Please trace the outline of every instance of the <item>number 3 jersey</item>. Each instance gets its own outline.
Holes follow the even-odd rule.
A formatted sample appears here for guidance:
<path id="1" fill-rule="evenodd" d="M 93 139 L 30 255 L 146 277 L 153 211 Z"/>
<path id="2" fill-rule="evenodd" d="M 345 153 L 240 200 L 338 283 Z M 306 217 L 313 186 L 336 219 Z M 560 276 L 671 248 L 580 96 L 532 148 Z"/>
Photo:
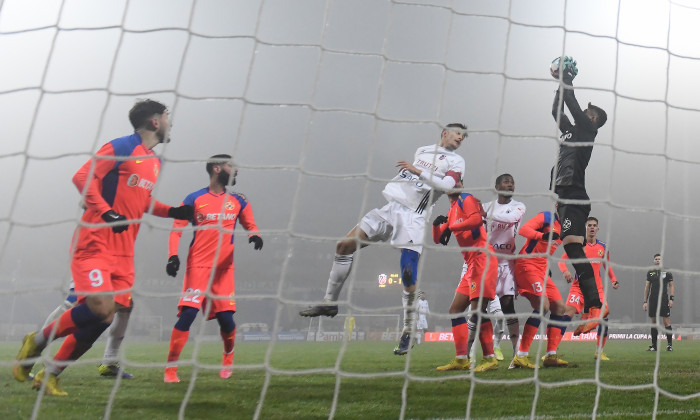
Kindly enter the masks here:
<path id="1" fill-rule="evenodd" d="M 190 245 L 187 260 L 187 267 L 204 267 L 208 268 L 229 266 L 233 264 L 234 239 L 233 231 L 239 219 L 245 229 L 254 233 L 258 231 L 251 206 L 243 194 L 224 192 L 219 194 L 213 193 L 207 187 L 190 194 L 183 200 L 183 205 L 191 205 L 194 210 L 194 218 L 191 222 L 196 228 L 193 239 Z M 169 256 L 177 255 L 179 243 L 183 230 L 172 230 L 169 239 Z M 173 224 L 173 228 L 184 228 L 189 221 L 177 220 Z"/>
<path id="2" fill-rule="evenodd" d="M 465 162 L 461 156 L 438 145 L 429 145 L 418 148 L 415 154 L 413 165 L 424 172 L 419 176 L 405 170 L 401 170 L 386 186 L 383 191 L 384 197 L 389 201 L 397 202 L 418 213 L 423 213 L 425 209 L 431 207 L 440 197 L 445 192 L 437 188 L 431 195 L 433 189 L 430 183 L 430 179 L 441 179 L 445 177 L 452 177 L 456 182 L 460 181 L 465 170 Z"/>

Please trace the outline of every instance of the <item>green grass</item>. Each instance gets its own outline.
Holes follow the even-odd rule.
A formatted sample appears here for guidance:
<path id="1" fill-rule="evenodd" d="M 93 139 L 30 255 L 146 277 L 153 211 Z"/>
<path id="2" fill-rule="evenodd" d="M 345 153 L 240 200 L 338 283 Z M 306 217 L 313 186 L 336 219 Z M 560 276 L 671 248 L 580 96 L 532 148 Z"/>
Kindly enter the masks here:
<path id="1" fill-rule="evenodd" d="M 645 351 L 649 343 L 638 341 L 610 341 L 605 351 L 613 361 L 602 363 L 599 373 L 600 388 L 595 386 L 596 368 L 593 343 L 563 342 L 558 353 L 578 367 L 565 369 L 507 370 L 507 362 L 502 362 L 498 370 L 473 376 L 464 372 L 441 373 L 433 369 L 453 358 L 453 343 L 427 343 L 415 347 L 409 359 L 392 355 L 393 342 L 350 342 L 339 361 L 341 343 L 277 343 L 272 350 L 268 372 L 263 367 L 269 343 L 240 343 L 236 345 L 235 374 L 229 381 L 218 378 L 221 348 L 219 343 L 205 343 L 198 350 L 197 361 L 201 368 L 182 366 L 179 371 L 181 384 L 162 383 L 162 368 L 167 352 L 167 343 L 127 343 L 124 347 L 129 370 L 137 379 L 122 382 L 116 390 L 111 409 L 107 408 L 116 381 L 97 377 L 96 367 L 103 348 L 98 344 L 75 366 L 71 366 L 61 376 L 62 385 L 69 397 L 43 397 L 38 404 L 38 419 L 104 418 L 137 420 L 176 419 L 186 397 L 183 416 L 188 419 L 248 419 L 254 417 L 259 399 L 264 398 L 259 419 L 328 419 L 331 413 L 336 385 L 339 389 L 334 419 L 393 419 L 401 417 L 402 391 L 406 388 L 405 418 L 467 418 L 467 412 L 471 418 L 530 418 L 535 396 L 534 414 L 540 418 L 591 418 L 597 400 L 597 417 L 607 419 L 649 419 L 657 403 L 657 419 L 700 418 L 700 368 L 697 360 L 700 353 L 700 341 L 675 342 L 674 352 L 649 353 Z M 0 343 L 0 419 L 29 419 L 39 400 L 28 384 L 13 381 L 10 366 L 20 343 Z M 191 340 L 182 356 L 182 361 L 192 361 L 193 344 Z M 660 362 L 657 383 L 660 396 L 653 387 L 656 357 Z M 341 375 L 331 373 L 338 362 Z M 468 413 L 468 400 L 474 391 Z M 266 377 L 269 381 L 263 397 Z M 668 392 L 681 398 L 668 397 Z M 530 354 L 536 351 L 537 341 Z"/>

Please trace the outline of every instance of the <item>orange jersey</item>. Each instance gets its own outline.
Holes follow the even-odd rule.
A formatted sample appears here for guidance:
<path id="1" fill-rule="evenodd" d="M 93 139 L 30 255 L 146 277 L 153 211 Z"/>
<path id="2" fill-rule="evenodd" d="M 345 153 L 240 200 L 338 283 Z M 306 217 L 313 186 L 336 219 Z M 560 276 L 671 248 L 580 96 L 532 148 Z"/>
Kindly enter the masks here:
<path id="1" fill-rule="evenodd" d="M 134 134 L 116 139 L 102 146 L 95 156 L 84 164 L 73 177 L 73 182 L 84 197 L 87 208 L 80 221 L 87 224 L 103 224 L 102 214 L 111 209 L 131 220 L 140 220 L 152 204 L 151 194 L 160 172 L 160 161 L 151 150 L 144 147 L 139 133 Z M 79 227 L 78 238 L 75 246 L 74 255 L 82 258 L 102 255 L 106 252 L 112 255 L 133 257 L 135 240 L 139 231 L 140 223 L 129 224 L 128 230 L 115 235 L 110 228 L 96 227 Z M 153 211 L 155 216 L 166 217 L 170 207 L 155 200 Z"/>
<path id="2" fill-rule="evenodd" d="M 461 193 L 458 199 L 452 202 L 447 218 L 447 222 L 438 226 L 433 226 L 433 238 L 435 243 L 439 243 L 439 239 L 442 233 L 448 227 L 453 233 L 460 247 L 465 248 L 469 247 L 474 248 L 481 248 L 478 250 L 462 250 L 465 263 L 469 263 L 470 258 L 474 255 L 484 251 L 489 250 L 493 253 L 493 249 L 487 241 L 487 237 L 483 222 L 484 212 L 480 202 L 475 197 L 468 193 Z"/>
<path id="3" fill-rule="evenodd" d="M 526 256 L 533 254 L 547 254 L 552 255 L 561 243 L 559 239 L 551 241 L 551 245 L 548 245 L 548 241 L 541 239 L 545 236 L 549 237 L 549 232 L 561 233 L 561 229 L 558 216 L 547 211 L 541 212 L 521 226 L 518 233 L 527 239 L 522 249 L 520 250 L 519 255 Z M 547 267 L 547 257 L 543 255 L 538 256 L 521 257 L 516 260 L 516 265 L 521 264 L 526 264 L 534 266 L 544 271 Z"/>
<path id="4" fill-rule="evenodd" d="M 587 241 L 586 240 L 584 249 L 587 258 L 589 259 L 594 271 L 594 276 L 601 300 L 602 302 L 604 297 L 602 280 L 601 275 L 601 268 L 605 269 L 612 284 L 617 281 L 615 274 L 609 264 L 609 252 L 606 251 L 606 244 L 598 240 L 593 244 L 592 244 Z M 558 265 L 562 273 L 568 270 L 566 263 L 568 257 L 565 253 L 563 259 Z M 578 282 L 578 276 L 576 275 L 571 287 L 579 287 Z"/>
<path id="5" fill-rule="evenodd" d="M 207 187 L 188 195 L 182 204 L 193 206 L 194 210 L 194 219 L 190 222 L 197 228 L 194 233 L 194 237 L 190 245 L 187 261 L 187 267 L 219 267 L 233 265 L 234 237 L 233 231 L 239 219 L 246 230 L 257 233 L 258 229 L 255 223 L 251 206 L 243 194 L 223 192 L 219 194 L 211 193 Z M 177 255 L 179 243 L 183 230 L 173 230 L 170 235 L 169 242 L 169 256 Z M 173 228 L 181 228 L 186 226 L 189 221 L 177 220 L 173 224 Z"/>

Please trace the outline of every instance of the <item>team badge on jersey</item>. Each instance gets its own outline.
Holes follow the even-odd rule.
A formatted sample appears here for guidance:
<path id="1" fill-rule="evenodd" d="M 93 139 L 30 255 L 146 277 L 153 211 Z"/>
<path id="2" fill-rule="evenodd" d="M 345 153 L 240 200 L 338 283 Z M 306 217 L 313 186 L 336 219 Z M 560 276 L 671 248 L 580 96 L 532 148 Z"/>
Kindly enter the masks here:
<path id="1" fill-rule="evenodd" d="M 138 174 L 133 174 L 129 176 L 127 180 L 127 185 L 130 187 L 134 187 L 138 185 L 140 179 Z"/>
<path id="2" fill-rule="evenodd" d="M 602 250 L 598 250 L 598 253 L 599 257 L 603 257 L 604 253 L 604 251 Z"/>
<path id="3" fill-rule="evenodd" d="M 230 201 L 227 201 L 225 205 L 225 209 L 228 211 L 230 211 L 234 210 L 235 206 L 233 202 L 229 200 Z"/>
<path id="4" fill-rule="evenodd" d="M 159 174 L 159 167 L 158 165 L 154 165 L 153 169 L 154 173 L 154 174 L 157 178 Z"/>

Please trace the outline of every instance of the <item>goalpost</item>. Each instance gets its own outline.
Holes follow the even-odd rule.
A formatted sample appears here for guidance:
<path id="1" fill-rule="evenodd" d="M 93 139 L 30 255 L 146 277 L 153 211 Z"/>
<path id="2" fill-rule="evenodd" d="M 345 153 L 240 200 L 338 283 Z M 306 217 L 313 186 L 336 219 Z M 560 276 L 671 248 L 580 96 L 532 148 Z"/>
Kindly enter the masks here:
<path id="1" fill-rule="evenodd" d="M 516 180 L 516 198 L 529 207 L 524 221 L 554 205 L 548 177 L 560 143 L 550 107 L 557 82 L 549 76 L 549 64 L 555 56 L 572 55 L 579 63 L 575 92 L 582 106 L 590 101 L 608 111 L 609 120 L 597 137 L 586 179 L 593 213 L 600 220 L 600 239 L 608 243 L 622 291 L 606 286 L 611 308 L 610 328 L 637 336 L 650 333 L 649 317 L 641 309 L 646 273 L 656 252 L 661 253 L 678 289 L 672 315 L 674 334 L 698 335 L 700 288 L 694 281 L 700 272 L 692 241 L 700 230 L 700 204 L 693 180 L 700 176 L 700 153 L 695 136 L 700 129 L 700 96 L 695 91 L 700 53 L 698 46 L 700 8 L 690 0 L 451 1 L 447 0 L 93 0 L 0 0 L 0 115 L 4 115 L 0 162 L 0 293 L 8 307 L 0 322 L 0 336 L 11 350 L 0 358 L 0 367 L 8 372 L 22 337 L 64 299 L 70 274 L 68 248 L 82 211 L 71 175 L 105 143 L 131 131 L 126 115 L 136 99 L 151 98 L 169 105 L 173 120 L 172 142 L 154 149 L 163 162 L 153 197 L 176 206 L 187 194 L 207 185 L 205 162 L 211 154 L 230 153 L 239 172 L 235 188 L 249 199 L 266 245 L 261 254 L 251 250 L 242 230 L 236 234 L 236 324 L 262 324 L 269 335 L 262 364 L 234 365 L 234 369 L 262 370 L 262 385 L 253 418 L 262 418 L 271 383 L 276 377 L 331 372 L 336 380 L 327 415 L 332 419 L 343 402 L 342 379 L 393 376 L 402 378 L 399 418 L 413 418 L 409 387 L 440 380 L 430 372 L 415 374 L 410 351 L 401 370 L 349 372 L 341 364 L 349 344 L 344 340 L 333 368 L 286 370 L 271 366 L 275 349 L 288 344 L 278 334 L 315 339 L 323 331 L 344 332 L 343 319 L 352 313 L 361 329 L 365 323 L 400 329 L 402 309 L 399 288 L 393 296 L 377 293 L 371 277 L 388 264 L 399 265 L 399 254 L 389 244 L 376 244 L 356 254 L 352 273 L 342 291 L 338 319 L 301 319 L 297 311 L 322 299 L 336 243 L 368 211 L 385 203 L 380 191 L 394 175 L 397 160 L 410 160 L 417 147 L 437 142 L 443 125 L 457 121 L 469 125 L 469 136 L 457 151 L 466 160 L 465 189 L 485 202 L 494 199 L 493 183 L 497 175 L 510 172 Z M 137 243 L 135 303 L 130 330 L 165 349 L 146 363 L 136 362 L 123 350 L 119 361 L 125 369 L 164 368 L 168 334 L 174 324 L 183 272 L 174 280 L 165 275 L 170 220 L 145 216 Z M 430 298 L 431 324 L 450 332 L 449 306 L 462 264 L 456 248 L 433 245 L 427 235 L 418 273 L 419 286 Z M 572 375 L 571 382 L 546 383 L 536 373 L 529 380 L 538 391 L 523 418 L 537 418 L 539 388 L 591 383 L 596 387 L 595 406 L 587 413 L 572 414 L 594 417 L 609 409 L 600 402 L 601 389 L 634 389 L 608 383 L 599 376 L 603 363 L 595 362 L 595 378 Z M 199 379 L 219 367 L 197 362 L 197 352 L 218 333 L 199 314 L 188 343 L 196 370 L 182 403 L 180 419 Z M 700 397 L 674 393 L 659 385 L 662 355 L 657 354 L 649 382 L 638 386 L 655 389 L 654 418 L 660 397 L 686 402 Z M 460 377 L 472 387 L 463 397 L 465 419 L 477 415 L 475 385 L 503 383 L 498 379 L 466 373 Z M 121 382 L 117 381 L 105 407 L 104 418 L 109 418 Z M 521 321 L 531 313 L 521 298 L 516 308 Z M 432 217 L 448 211 L 446 199 L 439 200 Z M 564 295 L 569 288 L 559 275 L 555 280 Z M 184 264 L 188 241 L 181 241 L 180 256 Z M 394 340 L 387 343 L 386 358 L 393 358 Z M 445 360 L 434 360 L 437 367 L 454 353 L 446 346 Z M 648 341 L 631 342 L 643 352 Z M 32 418 L 44 403 L 38 396 Z"/>

